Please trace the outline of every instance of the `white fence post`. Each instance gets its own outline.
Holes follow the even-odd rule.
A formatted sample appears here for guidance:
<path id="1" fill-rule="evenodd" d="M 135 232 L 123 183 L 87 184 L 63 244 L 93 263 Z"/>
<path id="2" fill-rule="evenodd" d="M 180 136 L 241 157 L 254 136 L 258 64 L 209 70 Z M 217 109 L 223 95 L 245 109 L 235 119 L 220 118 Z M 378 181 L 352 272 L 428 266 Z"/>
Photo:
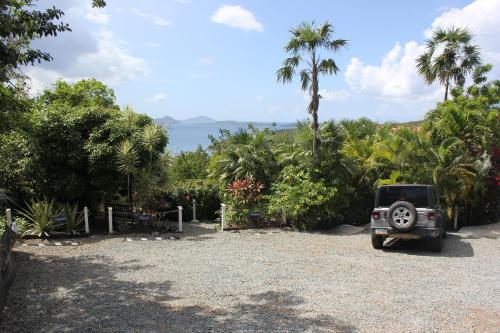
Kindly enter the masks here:
<path id="1" fill-rule="evenodd" d="M 178 206 L 178 232 L 182 233 L 183 232 L 182 223 L 183 223 L 182 218 L 182 214 L 183 208 L 182 206 Z"/>
<path id="2" fill-rule="evenodd" d="M 88 235 L 90 233 L 89 228 L 88 212 L 88 208 L 86 207 L 84 207 L 84 217 L 85 227 L 85 231 Z"/>
<path id="3" fill-rule="evenodd" d="M 12 212 L 10 208 L 6 209 L 6 217 L 7 223 L 10 227 L 12 224 Z"/>
<path id="4" fill-rule="evenodd" d="M 108 207 L 108 218 L 109 230 L 109 234 L 113 234 L 113 224 L 112 211 L 112 207 Z"/>
<path id="5" fill-rule="evenodd" d="M 192 203 L 193 207 L 193 218 L 191 222 L 199 222 L 196 218 L 196 199 L 193 199 Z"/>
<path id="6" fill-rule="evenodd" d="M 224 229 L 225 219 L 225 209 L 226 205 L 225 204 L 221 204 L 221 231 L 225 230 Z"/>

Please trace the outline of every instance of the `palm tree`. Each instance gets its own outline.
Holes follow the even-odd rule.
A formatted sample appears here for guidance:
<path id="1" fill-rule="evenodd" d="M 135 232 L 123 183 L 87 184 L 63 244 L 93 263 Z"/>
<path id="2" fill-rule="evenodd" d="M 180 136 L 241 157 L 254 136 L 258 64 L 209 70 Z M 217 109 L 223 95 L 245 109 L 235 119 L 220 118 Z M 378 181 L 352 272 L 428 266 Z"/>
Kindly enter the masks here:
<path id="1" fill-rule="evenodd" d="M 136 169 L 136 167 L 139 163 L 139 157 L 137 152 L 130 141 L 127 139 L 120 143 L 116 149 L 117 155 L 117 166 L 119 171 L 127 175 L 127 196 L 129 201 L 131 200 L 130 193 L 130 176 Z"/>
<path id="2" fill-rule="evenodd" d="M 438 28 L 434 30 L 430 39 L 426 41 L 426 52 L 421 55 L 417 58 L 417 68 L 419 72 L 424 78 L 427 84 L 431 84 L 437 79 L 439 83 L 445 86 L 445 93 L 444 100 L 447 101 L 450 82 L 453 81 L 457 84 L 463 84 L 466 76 L 473 71 L 476 67 L 481 65 L 481 60 L 478 46 L 471 44 L 474 37 L 467 28 L 452 27 L 447 29 L 442 28 Z"/>
<path id="3" fill-rule="evenodd" d="M 347 46 L 347 40 L 341 39 L 332 39 L 334 30 L 331 24 L 327 22 L 320 25 L 316 26 L 314 22 L 303 22 L 298 27 L 291 30 L 292 37 L 283 49 L 291 56 L 284 60 L 283 65 L 276 73 L 278 82 L 286 83 L 292 81 L 296 69 L 302 61 L 308 65 L 299 72 L 302 90 L 307 91 L 308 89 L 311 97 L 311 101 L 308 107 L 308 111 L 312 117 L 311 126 L 313 134 L 312 150 L 313 160 L 313 164 L 316 164 L 317 156 L 318 111 L 320 97 L 318 75 L 330 75 L 338 73 L 339 69 L 334 60 L 330 58 L 326 59 L 322 59 L 319 54 L 320 49 L 325 49 L 334 53 L 338 52 L 341 48 Z"/>
<path id="4" fill-rule="evenodd" d="M 149 166 L 151 169 L 152 165 L 152 159 L 153 153 L 157 144 L 158 144 L 161 139 L 161 130 L 159 126 L 152 124 L 148 124 L 150 125 L 146 125 L 143 129 L 142 136 L 142 143 L 144 147 L 149 153 Z"/>
<path id="5" fill-rule="evenodd" d="M 252 177 L 263 183 L 267 187 L 270 183 L 276 171 L 276 165 L 275 157 L 271 148 L 271 142 L 269 138 L 269 132 L 265 130 L 263 131 L 253 129 L 251 133 L 243 134 L 242 130 L 233 137 L 237 140 L 244 139 L 244 141 L 233 143 L 223 154 L 217 161 L 217 167 L 214 174 L 219 176 L 221 180 L 227 183 L 240 179 Z"/>
<path id="6" fill-rule="evenodd" d="M 458 202 L 465 199 L 469 193 L 477 174 L 475 166 L 472 161 L 465 153 L 465 149 L 463 141 L 455 138 L 450 138 L 442 142 L 439 147 L 431 149 L 431 165 L 433 165 L 432 175 L 434 182 L 440 191 L 444 195 L 448 208 L 448 215 L 454 217 L 454 228 L 456 229 L 458 214 Z M 451 212 L 451 207 L 454 207 L 454 213 Z"/>

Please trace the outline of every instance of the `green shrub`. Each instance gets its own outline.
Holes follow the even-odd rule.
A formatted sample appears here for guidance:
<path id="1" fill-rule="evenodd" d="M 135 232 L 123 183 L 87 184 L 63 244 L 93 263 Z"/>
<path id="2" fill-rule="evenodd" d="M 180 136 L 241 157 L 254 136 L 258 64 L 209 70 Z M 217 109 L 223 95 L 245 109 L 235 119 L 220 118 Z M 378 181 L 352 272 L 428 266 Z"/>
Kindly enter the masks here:
<path id="1" fill-rule="evenodd" d="M 282 173 L 281 181 L 272 185 L 272 193 L 268 196 L 269 202 L 268 210 L 270 214 L 280 215 L 284 209 L 288 218 L 296 228 L 310 230 L 316 228 L 319 224 L 332 217 L 333 213 L 333 205 L 336 192 L 336 188 L 326 186 L 323 180 L 320 179 L 316 180 L 306 171 L 296 167 L 289 166 L 284 169 Z"/>
<path id="2" fill-rule="evenodd" d="M 190 220 L 192 216 L 192 199 L 196 199 L 196 204 L 197 220 L 212 220 L 218 217 L 218 212 L 220 209 L 220 205 L 219 188 L 216 182 L 209 180 L 190 179 L 170 185 L 168 189 L 165 190 L 164 197 L 171 200 L 175 206 L 181 205 L 183 208 L 184 220 Z"/>

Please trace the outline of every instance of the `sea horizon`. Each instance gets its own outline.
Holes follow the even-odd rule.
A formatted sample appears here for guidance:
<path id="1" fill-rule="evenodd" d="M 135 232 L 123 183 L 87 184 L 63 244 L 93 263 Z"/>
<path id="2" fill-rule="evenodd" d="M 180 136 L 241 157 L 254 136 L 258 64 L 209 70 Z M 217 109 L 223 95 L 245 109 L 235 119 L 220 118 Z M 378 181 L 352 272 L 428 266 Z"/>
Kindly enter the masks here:
<path id="1" fill-rule="evenodd" d="M 240 122 L 236 123 L 224 122 L 214 122 L 216 123 L 198 124 L 175 123 L 168 126 L 167 130 L 169 142 L 166 148 L 174 154 L 179 154 L 180 152 L 195 151 L 200 145 L 205 149 L 210 145 L 209 134 L 218 137 L 221 129 L 226 129 L 232 132 L 236 131 L 240 128 L 246 129 L 249 124 L 260 130 L 267 128 L 274 130 L 282 130 L 292 128 L 296 125 L 293 123 L 252 122 L 244 123 Z"/>

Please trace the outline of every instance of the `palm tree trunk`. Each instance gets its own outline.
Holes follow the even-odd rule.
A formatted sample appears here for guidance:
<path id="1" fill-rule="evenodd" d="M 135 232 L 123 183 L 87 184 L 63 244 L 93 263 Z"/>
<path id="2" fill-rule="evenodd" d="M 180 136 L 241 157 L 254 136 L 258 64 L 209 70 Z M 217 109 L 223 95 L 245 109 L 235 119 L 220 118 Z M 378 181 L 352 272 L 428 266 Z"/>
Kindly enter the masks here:
<path id="1" fill-rule="evenodd" d="M 315 62 L 315 58 L 313 55 L 312 81 L 311 90 L 312 99 L 310 109 L 312 121 L 311 122 L 311 126 L 313 134 L 312 154 L 313 162 L 313 167 L 317 166 L 317 142 L 318 120 L 319 96 L 318 91 L 318 78 L 317 67 Z"/>
<path id="2" fill-rule="evenodd" d="M 311 125 L 313 133 L 312 151 L 313 165 L 316 166 L 317 164 L 317 140 L 318 122 L 318 118 L 317 111 L 313 111 L 312 116 L 312 121 Z"/>
<path id="3" fill-rule="evenodd" d="M 445 85 L 445 92 L 444 101 L 447 101 L 448 97 L 449 83 L 449 79 L 448 77 Z"/>
<path id="4" fill-rule="evenodd" d="M 130 204 L 131 199 L 130 201 L 130 173 L 127 173 L 127 197 Z"/>

